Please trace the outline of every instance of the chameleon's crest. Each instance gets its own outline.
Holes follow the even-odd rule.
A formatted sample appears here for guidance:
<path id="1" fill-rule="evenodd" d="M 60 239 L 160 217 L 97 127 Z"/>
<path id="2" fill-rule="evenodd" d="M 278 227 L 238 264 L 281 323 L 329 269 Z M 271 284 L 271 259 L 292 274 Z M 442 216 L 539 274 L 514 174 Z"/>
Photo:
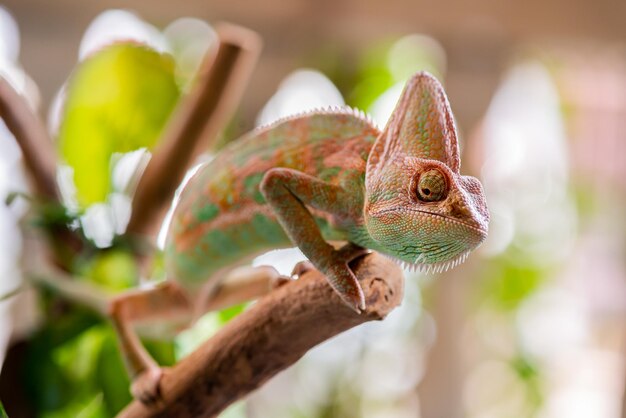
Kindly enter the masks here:
<path id="1" fill-rule="evenodd" d="M 386 164 L 393 163 L 395 155 L 408 156 L 441 161 L 455 173 L 459 173 L 460 163 L 456 129 L 449 103 L 442 86 L 436 78 L 426 72 L 419 72 L 409 80 L 386 127 L 375 143 L 370 155 L 367 169 L 369 177 L 384 170 Z"/>

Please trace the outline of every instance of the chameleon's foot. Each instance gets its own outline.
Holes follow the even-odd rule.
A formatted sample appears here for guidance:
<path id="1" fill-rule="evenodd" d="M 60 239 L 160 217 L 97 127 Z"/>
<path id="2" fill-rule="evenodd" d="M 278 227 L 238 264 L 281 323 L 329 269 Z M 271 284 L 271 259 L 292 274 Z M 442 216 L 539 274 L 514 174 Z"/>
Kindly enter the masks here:
<path id="1" fill-rule="evenodd" d="M 151 406 L 157 406 L 162 400 L 160 390 L 160 381 L 163 374 L 163 369 L 156 367 L 151 367 L 140 374 L 134 379 L 131 385 L 131 392 L 134 397 L 146 405 Z"/>
<path id="2" fill-rule="evenodd" d="M 345 303 L 358 314 L 362 313 L 365 309 L 365 303 L 364 294 L 360 285 L 356 277 L 346 262 L 344 261 L 330 267 L 329 271 L 326 275 L 331 285 Z"/>
<path id="3" fill-rule="evenodd" d="M 333 252 L 330 265 L 327 270 L 327 276 L 331 285 L 345 303 L 356 312 L 360 314 L 365 310 L 365 301 L 363 291 L 355 275 L 348 264 L 355 259 L 370 252 L 368 250 L 351 243 Z"/>
<path id="4" fill-rule="evenodd" d="M 348 265 L 349 258 L 339 251 L 335 251 L 333 261 L 330 268 L 325 269 L 327 277 L 332 287 L 346 304 L 356 312 L 360 314 L 365 308 L 365 303 L 361 288 L 356 278 Z M 304 274 L 316 268 L 310 261 L 306 260 L 296 264 L 292 272 L 292 278 L 299 278 Z"/>

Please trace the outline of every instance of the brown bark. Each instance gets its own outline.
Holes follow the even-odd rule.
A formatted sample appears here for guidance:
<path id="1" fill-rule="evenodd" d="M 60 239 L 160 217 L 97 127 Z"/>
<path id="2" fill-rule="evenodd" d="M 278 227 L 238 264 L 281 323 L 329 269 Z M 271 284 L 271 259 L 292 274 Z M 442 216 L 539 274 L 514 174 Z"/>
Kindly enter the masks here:
<path id="1" fill-rule="evenodd" d="M 345 305 L 330 287 L 322 274 L 316 271 L 307 272 L 298 280 L 278 288 L 232 321 L 198 349 L 171 369 L 165 371 L 161 384 L 161 392 L 164 402 L 160 408 L 150 408 L 137 401 L 132 402 L 117 418 L 169 417 L 214 417 L 232 403 L 252 392 L 277 373 L 293 364 L 314 346 L 348 329 L 368 321 L 382 319 L 401 302 L 403 291 L 403 276 L 401 271 L 393 262 L 382 256 L 374 253 L 355 261 L 352 265 L 364 291 L 367 307 L 363 314 L 357 314 Z"/>
<path id="2" fill-rule="evenodd" d="M 0 77 L 0 116 L 14 136 L 22 151 L 24 161 L 38 195 L 54 202 L 59 202 L 59 196 L 56 184 L 56 154 L 52 143 L 42 122 L 23 97 L 18 93 L 14 89 L 6 79 Z"/>
<path id="3" fill-rule="evenodd" d="M 12 87 L 8 81 L 0 76 L 0 116 L 15 139 L 22 152 L 23 161 L 32 184 L 34 196 L 44 204 L 61 204 L 61 197 L 57 187 L 56 178 L 57 159 L 54 146 L 41 120 L 25 99 Z M 82 245 L 80 238 L 64 224 L 51 225 L 46 235 L 51 242 L 51 249 L 50 253 L 54 264 L 65 267 L 71 253 L 78 252 Z"/>
<path id="4" fill-rule="evenodd" d="M 239 102 L 261 49 L 261 39 L 252 31 L 229 24 L 216 25 L 219 43 L 206 57 L 194 86 L 179 106 L 145 171 L 139 182 L 133 201 L 133 208 L 127 230 L 132 233 L 145 234 L 154 233 L 173 197 L 175 191 L 189 167 L 202 151 L 209 149 L 232 116 Z"/>

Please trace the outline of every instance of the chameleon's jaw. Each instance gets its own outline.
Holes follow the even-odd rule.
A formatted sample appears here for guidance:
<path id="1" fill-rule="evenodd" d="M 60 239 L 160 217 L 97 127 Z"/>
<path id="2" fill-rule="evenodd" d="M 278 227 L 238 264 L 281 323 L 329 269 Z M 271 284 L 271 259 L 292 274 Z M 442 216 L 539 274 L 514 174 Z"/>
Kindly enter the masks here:
<path id="1" fill-rule="evenodd" d="M 418 272 L 428 274 L 433 273 L 442 273 L 454 268 L 464 262 L 468 257 L 471 251 L 469 250 L 459 254 L 451 259 L 433 263 L 427 263 L 423 254 L 419 255 L 414 262 L 410 262 L 388 255 L 387 256 L 406 270 L 413 272 Z"/>

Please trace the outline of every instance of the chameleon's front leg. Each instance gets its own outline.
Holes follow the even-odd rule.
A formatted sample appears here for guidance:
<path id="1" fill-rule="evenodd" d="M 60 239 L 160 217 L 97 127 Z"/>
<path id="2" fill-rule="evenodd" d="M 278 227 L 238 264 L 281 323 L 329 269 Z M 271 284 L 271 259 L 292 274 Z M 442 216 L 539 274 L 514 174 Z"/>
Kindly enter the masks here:
<path id="1" fill-rule="evenodd" d="M 354 274 L 347 263 L 366 251 L 354 245 L 350 245 L 341 250 L 336 250 L 324 240 L 314 218 L 305 205 L 340 216 L 351 216 L 355 210 L 350 203 L 354 200 L 339 186 L 330 184 L 298 171 L 286 168 L 274 168 L 267 172 L 260 186 L 261 191 L 269 205 L 273 208 L 281 225 L 291 239 L 318 269 L 326 275 L 331 285 L 348 305 L 358 312 L 365 310 L 365 302 L 363 292 Z"/>

